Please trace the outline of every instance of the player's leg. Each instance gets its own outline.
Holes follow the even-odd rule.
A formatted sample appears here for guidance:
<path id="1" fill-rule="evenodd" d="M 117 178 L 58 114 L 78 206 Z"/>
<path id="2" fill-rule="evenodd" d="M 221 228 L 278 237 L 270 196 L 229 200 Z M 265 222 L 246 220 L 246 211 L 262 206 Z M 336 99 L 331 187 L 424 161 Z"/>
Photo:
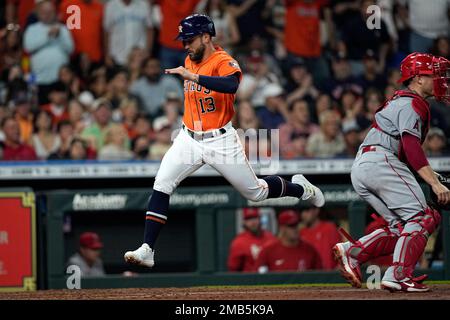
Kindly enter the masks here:
<path id="1" fill-rule="evenodd" d="M 134 251 L 128 251 L 125 255 L 125 260 L 130 263 L 144 265 L 148 267 L 152 267 L 154 263 L 154 246 L 157 238 L 162 228 L 166 224 L 168 212 L 170 196 L 174 191 L 181 181 L 201 167 L 203 164 L 201 150 L 198 143 L 181 130 L 170 149 L 166 153 L 163 158 L 154 182 L 153 191 L 148 203 L 148 209 L 146 213 L 146 217 L 144 235 L 144 242 L 141 247 Z"/>
<path id="2" fill-rule="evenodd" d="M 354 287 L 361 287 L 362 278 L 359 266 L 364 263 L 372 259 L 380 256 L 392 254 L 394 250 L 396 242 L 399 236 L 398 223 L 400 219 L 372 190 L 376 189 L 377 180 L 379 179 L 380 169 L 378 165 L 378 155 L 367 155 L 361 162 L 357 160 L 352 168 L 351 174 L 351 178 L 353 186 L 358 195 L 371 206 L 379 214 L 383 217 L 386 222 L 386 227 L 375 230 L 371 233 L 353 242 L 349 241 L 336 244 L 333 250 L 336 259 L 338 260 L 342 274 Z"/>
<path id="3" fill-rule="evenodd" d="M 244 149 L 236 132 L 233 128 L 232 130 L 220 139 L 210 139 L 204 142 L 205 154 L 205 161 L 217 170 L 221 174 L 240 192 L 243 197 L 252 201 L 261 201 L 270 198 L 276 198 L 289 196 L 298 198 L 309 201 L 318 207 L 323 206 L 324 202 L 324 198 L 322 192 L 301 175 L 295 175 L 291 182 L 284 179 L 278 176 L 269 176 L 261 179 L 257 177 L 247 159 Z"/>

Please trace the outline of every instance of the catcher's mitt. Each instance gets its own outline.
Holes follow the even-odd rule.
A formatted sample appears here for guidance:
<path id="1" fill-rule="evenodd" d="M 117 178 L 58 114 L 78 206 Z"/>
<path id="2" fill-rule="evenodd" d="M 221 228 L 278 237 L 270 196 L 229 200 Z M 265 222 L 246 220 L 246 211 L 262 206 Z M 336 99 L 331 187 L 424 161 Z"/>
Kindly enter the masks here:
<path id="1" fill-rule="evenodd" d="M 436 194 L 432 191 L 431 186 L 430 188 L 430 199 L 429 204 L 436 209 L 441 210 L 450 210 L 450 204 L 443 205 L 438 203 Z M 450 176 L 442 174 L 436 173 L 437 176 L 440 182 L 445 186 L 450 189 Z"/>

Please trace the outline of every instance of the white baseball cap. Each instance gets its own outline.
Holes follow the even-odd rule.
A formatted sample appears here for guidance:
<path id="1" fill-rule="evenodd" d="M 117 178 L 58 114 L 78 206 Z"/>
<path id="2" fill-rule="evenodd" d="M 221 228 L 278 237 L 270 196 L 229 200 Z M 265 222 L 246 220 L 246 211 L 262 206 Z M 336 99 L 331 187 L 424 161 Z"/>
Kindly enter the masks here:
<path id="1" fill-rule="evenodd" d="M 264 100 L 271 97 L 276 97 L 281 95 L 284 93 L 283 89 L 280 85 L 273 83 L 271 83 L 264 87 L 262 94 L 264 99 Z"/>

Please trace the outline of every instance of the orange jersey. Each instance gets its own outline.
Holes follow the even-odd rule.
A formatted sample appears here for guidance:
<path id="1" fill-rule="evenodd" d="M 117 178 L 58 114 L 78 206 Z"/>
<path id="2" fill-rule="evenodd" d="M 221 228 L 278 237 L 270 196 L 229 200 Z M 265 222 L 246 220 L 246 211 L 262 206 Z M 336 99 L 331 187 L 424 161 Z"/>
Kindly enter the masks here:
<path id="1" fill-rule="evenodd" d="M 203 87 L 194 81 L 184 80 L 184 110 L 183 123 L 190 129 L 196 131 L 206 131 L 221 128 L 231 120 L 234 114 L 234 106 L 235 94 L 223 93 L 217 92 Z M 185 65 L 186 69 L 193 73 L 206 76 L 218 76 L 225 77 L 238 72 L 240 73 L 239 79 L 242 80 L 242 72 L 237 62 L 220 47 L 216 47 L 216 51 L 208 58 L 204 61 L 198 64 L 192 62 L 188 55 L 185 61 Z"/>
<path id="2" fill-rule="evenodd" d="M 321 53 L 320 34 L 320 9 L 327 4 L 327 0 L 317 0 L 309 2 L 301 0 L 286 0 L 286 10 L 285 39 L 285 46 L 288 51 L 298 56 L 311 57 L 319 57 Z"/>

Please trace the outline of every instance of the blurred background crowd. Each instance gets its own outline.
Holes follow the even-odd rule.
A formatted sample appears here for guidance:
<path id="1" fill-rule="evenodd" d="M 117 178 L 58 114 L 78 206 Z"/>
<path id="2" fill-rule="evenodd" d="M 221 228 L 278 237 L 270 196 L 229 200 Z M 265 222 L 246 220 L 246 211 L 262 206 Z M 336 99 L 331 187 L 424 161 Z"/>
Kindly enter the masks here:
<path id="1" fill-rule="evenodd" d="M 279 141 L 271 141 L 271 136 L 252 131 L 259 140 L 263 153 L 270 154 L 271 144 L 278 144 L 282 159 L 353 157 L 371 124 L 375 110 L 399 88 L 399 63 L 411 51 L 428 52 L 450 58 L 449 28 L 450 0 L 112 0 L 7 0 L 0 3 L 0 159 L 4 161 L 84 159 L 117 160 L 145 159 L 160 160 L 171 144 L 172 132 L 180 127 L 183 108 L 183 85 L 181 79 L 164 74 L 164 69 L 183 65 L 186 54 L 181 44 L 175 40 L 180 19 L 195 12 L 209 14 L 214 21 L 217 33 L 215 42 L 236 58 L 245 73 L 237 93 L 235 127 L 245 129 L 279 129 Z M 425 152 L 431 156 L 447 155 L 450 118 L 450 108 L 431 100 L 432 127 L 424 144 Z M 370 5 L 377 5 L 381 10 L 381 21 L 374 20 Z M 375 28 L 367 28 L 368 19 L 374 23 Z"/>

